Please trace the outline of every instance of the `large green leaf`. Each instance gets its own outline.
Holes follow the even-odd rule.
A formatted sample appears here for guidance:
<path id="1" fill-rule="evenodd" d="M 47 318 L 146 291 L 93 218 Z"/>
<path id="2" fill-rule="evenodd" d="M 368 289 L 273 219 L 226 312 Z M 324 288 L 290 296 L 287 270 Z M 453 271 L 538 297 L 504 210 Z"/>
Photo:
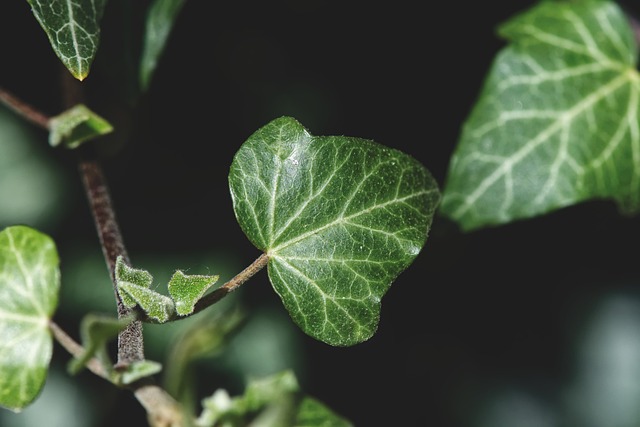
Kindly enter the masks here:
<path id="1" fill-rule="evenodd" d="M 100 23 L 107 0 L 27 0 L 31 6 L 34 15 L 47 35 L 55 53 L 75 78 L 82 80 L 86 78 L 98 48 L 100 39 Z"/>
<path id="2" fill-rule="evenodd" d="M 313 137 L 295 119 L 284 117 L 273 121 L 254 133 L 243 145 L 233 159 L 229 177 L 233 206 L 241 228 L 256 247 L 266 252 L 269 258 L 268 271 L 271 282 L 295 322 L 309 335 L 332 345 L 346 346 L 361 342 L 371 337 L 377 328 L 381 299 L 394 279 L 412 263 L 425 244 L 439 196 L 437 185 L 427 169 L 413 158 L 401 152 L 364 139 L 337 136 Z"/>
<path id="3" fill-rule="evenodd" d="M 51 238 L 31 228 L 24 226 L 6 227 L 0 234 L 0 405 L 17 412 L 30 404 L 39 394 L 44 384 L 52 353 L 52 338 L 49 328 L 49 321 L 53 314 L 57 305 L 60 282 L 59 261 L 55 245 Z"/>
<path id="4" fill-rule="evenodd" d="M 640 76 L 636 70 L 637 50 L 626 16 L 614 2 L 601 0 L 544 1 L 500 26 L 499 33 L 511 42 L 496 58 L 478 101 L 464 125 L 459 143 L 453 155 L 443 193 L 441 212 L 456 221 L 466 230 L 528 218 L 587 200 L 614 199 L 623 213 L 637 212 L 640 207 L 640 127 L 639 120 Z"/>

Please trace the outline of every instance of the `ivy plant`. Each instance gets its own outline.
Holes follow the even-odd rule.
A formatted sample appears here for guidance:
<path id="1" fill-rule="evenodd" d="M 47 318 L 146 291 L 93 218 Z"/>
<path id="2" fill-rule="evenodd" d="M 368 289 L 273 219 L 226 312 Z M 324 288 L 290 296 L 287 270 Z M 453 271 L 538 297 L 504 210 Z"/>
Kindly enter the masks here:
<path id="1" fill-rule="evenodd" d="M 442 189 L 428 169 L 412 155 L 372 140 L 353 136 L 317 136 L 294 117 L 274 117 L 239 145 L 228 171 L 229 196 L 238 225 L 261 256 L 226 283 L 219 284 L 220 274 L 196 275 L 176 269 L 165 288 L 156 283 L 151 272 L 129 259 L 113 208 L 97 145 L 118 127 L 86 104 L 81 94 L 99 51 L 106 0 L 26 1 L 63 66 L 66 109 L 51 117 L 0 87 L 0 99 L 20 117 L 49 132 L 49 149 L 77 153 L 79 168 L 114 291 L 117 310 L 111 317 L 88 312 L 79 326 L 80 343 L 54 321 L 61 284 L 60 257 L 53 237 L 25 224 L 14 224 L 0 232 L 0 406 L 18 413 L 33 403 L 44 388 L 55 339 L 71 354 L 67 370 L 74 376 L 86 369 L 121 388 L 131 390 L 146 411 L 151 426 L 349 426 L 353 423 L 303 391 L 291 370 L 249 382 L 243 395 L 231 396 L 227 390 L 215 387 L 197 410 L 189 408 L 153 381 L 163 366 L 145 357 L 143 325 L 179 322 L 205 311 L 216 310 L 217 304 L 265 267 L 271 285 L 293 323 L 311 338 L 334 347 L 354 346 L 369 340 L 380 326 L 382 298 L 406 269 L 410 268 L 425 246 L 435 218 L 449 218 L 465 232 L 525 220 L 589 200 L 612 199 L 625 216 L 640 210 L 640 76 L 637 70 L 637 36 L 626 13 L 612 0 L 542 1 L 505 22 L 497 32 L 508 43 L 496 56 L 454 151 Z M 134 98 L 145 97 L 175 22 L 186 5 L 182 0 L 153 0 L 137 22 L 136 63 L 127 79 L 135 83 Z M 117 340 L 117 360 L 111 360 L 110 346 Z"/>

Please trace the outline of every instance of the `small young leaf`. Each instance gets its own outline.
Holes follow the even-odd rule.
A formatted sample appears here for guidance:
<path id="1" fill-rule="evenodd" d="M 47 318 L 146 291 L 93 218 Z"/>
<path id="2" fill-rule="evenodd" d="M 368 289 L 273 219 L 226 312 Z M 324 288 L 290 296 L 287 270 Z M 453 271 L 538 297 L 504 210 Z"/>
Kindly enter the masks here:
<path id="1" fill-rule="evenodd" d="M 158 293 L 146 287 L 140 286 L 126 281 L 117 283 L 118 289 L 121 299 L 125 293 L 128 301 L 133 301 L 145 311 L 149 317 L 155 319 L 160 323 L 166 322 L 175 312 L 175 307 L 173 301 L 168 297 Z"/>
<path id="2" fill-rule="evenodd" d="M 141 57 L 140 70 L 140 83 L 143 91 L 148 88 L 154 72 L 157 66 L 158 60 L 164 50 L 169 35 L 174 25 L 175 21 L 186 0 L 155 0 L 149 8 L 145 27 L 144 44 Z"/>
<path id="3" fill-rule="evenodd" d="M 634 213 L 640 211 L 640 75 L 636 69 L 638 48 L 627 18 L 616 2 L 605 0 L 543 1 L 502 25 L 498 31 L 511 42 L 496 58 L 478 100 L 464 126 L 460 141 L 452 157 L 444 189 L 441 210 L 444 215 L 458 222 L 462 229 L 470 230 L 532 217 L 588 200 L 599 199 L 614 199 L 623 213 Z"/>
<path id="4" fill-rule="evenodd" d="M 195 304 L 213 284 L 217 282 L 219 276 L 191 275 L 186 275 L 182 272 L 178 270 L 173 275 L 168 285 L 168 290 L 175 303 L 176 312 L 182 316 L 190 314 L 193 312 Z"/>
<path id="5" fill-rule="evenodd" d="M 92 314 L 88 314 L 82 319 L 80 327 L 82 343 L 85 351 L 81 357 L 70 361 L 68 368 L 69 372 L 74 375 L 84 368 L 89 360 L 94 356 L 100 361 L 106 372 L 112 371 L 112 363 L 108 354 L 106 343 L 117 337 L 118 333 L 124 329 L 133 319 L 132 317 L 119 319 L 107 316 Z"/>
<path id="6" fill-rule="evenodd" d="M 352 423 L 335 413 L 323 403 L 311 397 L 305 397 L 300 403 L 296 420 L 296 426 L 332 427 L 353 427 Z"/>
<path id="7" fill-rule="evenodd" d="M 145 270 L 135 269 L 129 266 L 123 261 L 122 256 L 118 256 L 116 262 L 115 275 L 118 292 L 123 303 L 128 308 L 133 308 L 137 303 L 135 299 L 125 292 L 120 292 L 120 283 L 126 283 L 140 287 L 146 288 L 150 288 L 153 278 L 151 274 Z"/>
<path id="8" fill-rule="evenodd" d="M 162 369 L 162 365 L 158 362 L 147 360 L 143 360 L 141 361 L 136 361 L 128 365 L 124 371 L 120 373 L 120 377 L 119 384 L 127 385 L 146 377 L 159 373 Z"/>
<path id="9" fill-rule="evenodd" d="M 96 114 L 84 105 L 79 104 L 59 115 L 52 118 L 49 123 L 49 142 L 51 146 L 56 146 L 62 144 L 67 148 L 76 148 L 85 142 L 99 136 L 112 132 L 113 128 L 111 124 Z"/>
<path id="10" fill-rule="evenodd" d="M 203 412 L 196 421 L 196 427 L 230 426 L 243 425 L 249 424 L 263 427 L 304 426 L 351 427 L 352 423 L 335 413 L 315 399 L 305 395 L 301 392 L 295 375 L 290 371 L 284 371 L 267 377 L 250 381 L 243 396 L 231 398 L 225 390 L 219 389 L 210 397 L 203 400 Z"/>
<path id="11" fill-rule="evenodd" d="M 397 276 L 411 264 L 424 246 L 440 196 L 437 184 L 427 169 L 409 155 L 364 139 L 345 137 L 313 137 L 295 119 L 284 117 L 273 121 L 252 135 L 235 155 L 230 169 L 229 180 L 235 214 L 243 231 L 256 247 L 267 252 L 269 279 L 295 322 L 310 336 L 332 345 L 345 346 L 357 344 L 371 337 L 378 326 L 381 299 Z"/>
<path id="12" fill-rule="evenodd" d="M 81 81 L 89 75 L 89 70 L 97 51 L 100 39 L 100 23 L 107 0 L 28 0 L 34 15 L 47 35 L 55 53 L 75 78 Z"/>
<path id="13" fill-rule="evenodd" d="M 6 228 L 0 232 L 0 337 L 0 406 L 19 412 L 35 400 L 44 384 L 52 354 L 53 341 L 49 327 L 49 321 L 57 306 L 60 283 L 59 260 L 54 241 L 48 236 L 27 226 L 14 226 Z"/>

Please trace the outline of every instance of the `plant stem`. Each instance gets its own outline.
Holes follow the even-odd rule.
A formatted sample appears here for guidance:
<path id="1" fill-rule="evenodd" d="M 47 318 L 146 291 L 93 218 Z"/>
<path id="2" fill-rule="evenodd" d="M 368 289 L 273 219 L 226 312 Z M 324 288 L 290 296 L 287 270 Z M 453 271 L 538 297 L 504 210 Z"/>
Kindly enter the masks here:
<path id="1" fill-rule="evenodd" d="M 0 86 L 0 101 L 27 120 L 46 130 L 49 128 L 49 117 L 48 117 L 40 112 L 35 110 L 30 106 L 20 100 L 2 88 Z"/>
<path id="2" fill-rule="evenodd" d="M 80 159 L 79 168 L 104 255 L 111 277 L 117 302 L 118 317 L 122 318 L 131 314 L 131 310 L 125 307 L 120 298 L 116 288 L 115 271 L 116 257 L 121 256 L 128 265 L 130 262 L 116 218 L 108 188 L 101 166 L 96 160 L 84 157 Z M 144 360 L 142 325 L 141 321 L 135 320 L 128 325 L 118 336 L 118 356 L 117 365 L 123 366 L 134 361 Z"/>
<path id="3" fill-rule="evenodd" d="M 122 255 L 124 260 L 129 263 L 128 257 L 116 218 L 105 177 L 100 164 L 85 147 L 79 159 L 79 169 L 96 226 L 106 262 L 110 272 L 118 305 L 118 316 L 122 317 L 131 313 L 122 303 L 115 287 L 115 263 L 118 255 Z M 129 386 L 136 398 L 147 412 L 150 425 L 154 427 L 183 427 L 185 423 L 182 407 L 165 390 L 154 384 L 153 378 L 146 377 Z M 142 323 L 136 320 L 132 322 L 118 336 L 118 365 L 125 365 L 131 362 L 144 360 L 144 353 L 142 329 Z M 27 120 L 48 131 L 50 117 L 36 110 L 0 87 L 0 101 Z M 85 350 L 54 322 L 50 320 L 49 327 L 57 341 L 71 354 L 78 358 Z M 71 107 L 81 102 L 82 92 L 76 82 L 72 80 L 67 71 L 63 69 L 63 81 L 65 105 Z M 99 361 L 92 359 L 87 364 L 88 369 L 96 375 L 108 379 L 107 375 Z"/>
<path id="4" fill-rule="evenodd" d="M 77 358 L 81 358 L 84 353 L 84 348 L 74 340 L 54 322 L 50 319 L 49 323 L 49 327 L 57 341 L 72 355 Z M 92 357 L 87 363 L 86 366 L 91 372 L 105 379 L 109 380 L 109 376 L 100 361 Z"/>
<path id="5" fill-rule="evenodd" d="M 212 305 L 220 300 L 225 296 L 235 290 L 259 271 L 266 266 L 269 259 L 267 253 L 262 253 L 254 262 L 233 278 L 217 289 L 201 298 L 195 305 L 192 315 L 197 313 Z"/>

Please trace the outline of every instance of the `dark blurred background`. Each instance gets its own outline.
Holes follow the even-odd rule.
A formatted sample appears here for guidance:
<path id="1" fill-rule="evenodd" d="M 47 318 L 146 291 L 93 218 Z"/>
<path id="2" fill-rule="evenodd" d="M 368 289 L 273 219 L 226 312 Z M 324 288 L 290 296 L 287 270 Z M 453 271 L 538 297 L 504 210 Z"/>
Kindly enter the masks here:
<path id="1" fill-rule="evenodd" d="M 89 106 L 117 125 L 115 133 L 104 140 L 104 166 L 133 266 L 149 269 L 161 287 L 175 269 L 230 278 L 259 256 L 235 222 L 226 176 L 234 154 L 251 133 L 282 114 L 295 117 L 315 135 L 346 135 L 371 139 L 413 155 L 429 169 L 442 187 L 461 126 L 472 106 L 495 54 L 505 45 L 494 33 L 497 25 L 536 2 L 519 0 L 508 2 L 385 3 L 297 1 L 251 3 L 185 2 L 149 90 L 138 104 L 112 109 L 128 82 L 109 83 L 121 71 L 108 54 L 128 47 L 121 43 L 129 28 L 105 27 L 94 68 L 83 84 Z M 310 338 L 294 327 L 263 271 L 232 297 L 250 313 L 246 330 L 241 331 L 223 354 L 207 356 L 196 362 L 198 392 L 201 398 L 221 387 L 240 395 L 245 376 L 257 376 L 292 367 L 304 390 L 359 426 L 524 427 L 628 427 L 640 425 L 640 281 L 637 253 L 640 219 L 621 216 L 611 201 L 593 201 L 529 220 L 465 234 L 441 216 L 435 218 L 427 244 L 412 266 L 397 279 L 383 300 L 379 330 L 368 342 L 349 348 L 334 348 Z M 62 258 L 62 302 L 55 319 L 77 338 L 79 318 L 88 312 L 114 310 L 113 294 L 77 170 L 75 152 L 48 147 L 46 133 L 26 123 L 18 124 L 10 110 L 0 109 L 0 227 L 25 222 L 54 236 Z M 73 380 L 64 371 L 69 356 L 56 344 L 52 371 L 41 399 L 20 416 L 0 410 L 0 426 L 121 426 L 119 411 L 125 411 L 135 425 L 145 425 L 145 413 L 132 396 L 85 372 Z M 26 1 L 5 3 L 0 14 L 0 85 L 49 115 L 61 112 L 60 64 Z M 173 336 L 150 326 L 147 330 L 148 358 L 164 362 Z M 124 2 L 113 1 L 106 6 L 105 23 L 118 19 Z M 637 2 L 622 3 L 631 13 L 640 14 Z"/>

